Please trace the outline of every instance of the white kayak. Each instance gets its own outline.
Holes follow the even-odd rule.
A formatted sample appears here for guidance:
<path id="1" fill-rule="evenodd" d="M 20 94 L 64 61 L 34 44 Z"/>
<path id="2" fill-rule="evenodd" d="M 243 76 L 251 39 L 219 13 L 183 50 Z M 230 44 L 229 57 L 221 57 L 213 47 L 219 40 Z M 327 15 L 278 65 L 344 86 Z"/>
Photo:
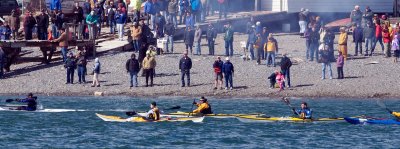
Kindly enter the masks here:
<path id="1" fill-rule="evenodd" d="M 9 105 L 5 106 L 0 106 L 0 111 L 8 111 L 29 112 L 46 112 L 50 113 L 67 112 L 73 112 L 84 111 L 86 110 L 70 109 L 48 109 L 41 107 L 43 106 L 39 107 L 38 108 L 38 109 L 34 111 L 18 110 L 15 109 L 16 107 L 21 106 L 23 105 Z"/>
<path id="2" fill-rule="evenodd" d="M 140 117 L 136 117 L 122 118 L 124 117 L 106 115 L 95 113 L 97 114 L 95 115 L 104 121 L 111 122 L 180 122 L 191 121 L 197 123 L 199 123 L 203 121 L 204 120 L 204 116 L 202 117 L 161 117 L 160 120 L 155 121 L 144 119 L 146 118 Z"/>

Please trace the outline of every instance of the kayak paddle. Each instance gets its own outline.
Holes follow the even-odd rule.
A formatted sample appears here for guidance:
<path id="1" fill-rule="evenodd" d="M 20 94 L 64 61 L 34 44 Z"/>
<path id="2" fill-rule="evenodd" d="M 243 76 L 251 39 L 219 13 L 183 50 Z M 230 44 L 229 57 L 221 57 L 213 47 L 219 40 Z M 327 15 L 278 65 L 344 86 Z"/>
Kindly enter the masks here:
<path id="1" fill-rule="evenodd" d="M 127 111 L 126 114 L 128 116 L 133 116 L 137 115 L 137 112 L 135 111 Z M 174 110 L 179 109 L 182 107 L 180 106 L 175 106 L 170 108 L 164 109 L 162 110 Z M 142 113 L 147 113 L 145 112 L 144 112 Z"/>
<path id="2" fill-rule="evenodd" d="M 378 105 L 382 108 L 386 110 L 391 114 L 394 112 L 388 108 L 387 107 L 381 100 L 377 99 L 376 101 Z"/>
<path id="3" fill-rule="evenodd" d="M 9 103 L 15 101 L 14 99 L 6 99 L 5 103 L 6 102 Z"/>
<path id="4" fill-rule="evenodd" d="M 195 99 L 194 98 L 191 108 L 191 110 L 188 115 L 189 118 L 191 114 L 192 113 L 194 104 L 193 103 L 195 103 Z"/>
<path id="5" fill-rule="evenodd" d="M 295 109 L 290 103 L 289 98 L 285 97 L 282 98 L 282 99 L 286 104 L 287 105 L 298 115 L 300 114 L 295 110 Z"/>

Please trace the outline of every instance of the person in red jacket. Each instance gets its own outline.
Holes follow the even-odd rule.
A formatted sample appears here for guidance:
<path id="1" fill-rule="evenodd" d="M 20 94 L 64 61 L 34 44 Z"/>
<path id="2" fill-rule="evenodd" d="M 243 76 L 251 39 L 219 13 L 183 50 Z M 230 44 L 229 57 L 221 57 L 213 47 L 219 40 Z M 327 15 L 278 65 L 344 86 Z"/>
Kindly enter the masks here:
<path id="1" fill-rule="evenodd" d="M 375 26 L 375 39 L 373 44 L 372 47 L 370 55 L 371 57 L 373 52 L 374 52 L 376 45 L 376 44 L 379 40 L 380 46 L 381 44 L 382 51 L 383 53 L 384 47 L 384 46 L 382 42 L 382 28 L 380 24 L 380 21 L 376 21 Z"/>
<path id="2" fill-rule="evenodd" d="M 391 45 L 392 37 L 391 30 L 389 28 L 390 26 L 386 24 L 385 24 L 382 32 L 383 40 L 385 47 L 386 47 L 384 53 L 385 57 L 390 57 L 391 55 Z"/>

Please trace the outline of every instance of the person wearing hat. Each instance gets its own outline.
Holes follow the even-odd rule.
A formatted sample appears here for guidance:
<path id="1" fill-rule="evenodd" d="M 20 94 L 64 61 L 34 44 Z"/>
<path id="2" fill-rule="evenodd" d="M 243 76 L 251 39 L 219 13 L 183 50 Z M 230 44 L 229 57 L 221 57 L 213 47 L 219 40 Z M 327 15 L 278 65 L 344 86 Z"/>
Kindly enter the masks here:
<path id="1" fill-rule="evenodd" d="M 209 55 L 215 55 L 215 40 L 217 36 L 217 32 L 213 25 L 210 23 L 209 22 L 208 28 L 206 33 L 206 37 L 208 44 L 209 51 Z"/>
<path id="2" fill-rule="evenodd" d="M 373 19 L 373 15 L 374 15 L 372 11 L 369 6 L 366 6 L 366 8 L 362 16 L 362 23 L 363 21 L 362 28 L 368 27 L 367 26 L 367 24 L 370 23 L 372 24 Z"/>
<path id="3" fill-rule="evenodd" d="M 44 9 L 42 9 L 41 14 L 37 16 L 36 15 L 37 25 L 38 39 L 41 40 L 47 40 L 47 30 L 49 23 L 49 18 L 47 14 L 46 15 L 46 10 Z"/>
<path id="4" fill-rule="evenodd" d="M 143 61 L 142 64 L 143 71 L 145 74 L 146 82 L 146 86 L 147 88 L 149 86 L 148 81 L 150 77 L 150 85 L 152 88 L 153 84 L 154 70 L 156 66 L 156 61 L 154 57 L 155 56 L 151 56 L 151 52 L 146 52 L 146 56 Z"/>
<path id="5" fill-rule="evenodd" d="M 280 64 L 281 70 L 284 76 L 284 78 L 285 76 L 288 84 L 288 88 L 292 87 L 291 86 L 290 79 L 290 67 L 292 66 L 292 62 L 291 62 L 290 58 L 287 57 L 287 53 L 283 53 L 283 58 L 281 60 Z"/>
<path id="6" fill-rule="evenodd" d="M 67 80 L 66 84 L 73 84 L 74 80 L 74 72 L 77 66 L 76 61 L 76 60 L 71 52 L 70 54 L 69 52 L 68 58 L 66 59 L 64 67 L 66 68 L 67 76 Z"/>
<path id="7" fill-rule="evenodd" d="M 234 67 L 232 63 L 230 61 L 229 57 L 226 57 L 225 61 L 226 60 L 224 64 L 223 63 L 222 71 L 224 75 L 225 81 L 225 90 L 228 90 L 228 82 L 230 84 L 230 88 L 229 89 L 232 90 L 233 88 L 233 81 Z"/>
<path id="8" fill-rule="evenodd" d="M 192 62 L 190 58 L 188 57 L 188 53 L 186 52 L 184 52 L 183 56 L 180 60 L 179 64 L 179 68 L 181 72 L 181 80 L 182 84 L 181 87 L 185 87 L 185 82 L 184 78 L 186 74 L 187 80 L 187 85 L 189 88 L 190 84 L 190 70 L 192 67 Z"/>
<path id="9" fill-rule="evenodd" d="M 37 97 L 34 97 L 32 93 L 29 93 L 27 97 L 28 98 L 22 99 L 15 99 L 16 102 L 24 103 L 28 103 L 27 104 L 26 106 L 20 106 L 13 110 L 19 110 L 32 111 L 36 111 L 37 107 Z"/>
<path id="10" fill-rule="evenodd" d="M 89 34 L 89 39 L 91 40 L 95 39 L 97 31 L 96 33 L 96 25 L 98 22 L 98 18 L 96 14 L 95 15 L 95 11 L 91 11 L 90 14 L 88 14 L 86 18 L 86 22 L 88 26 Z"/>
<path id="11" fill-rule="evenodd" d="M 211 107 L 211 105 L 210 105 L 205 97 L 201 97 L 200 99 L 200 103 L 198 103 L 194 101 L 193 104 L 197 106 L 198 108 L 192 111 L 192 113 L 197 114 L 211 114 L 213 113 Z"/>
<path id="12" fill-rule="evenodd" d="M 301 105 L 301 109 L 297 110 L 296 111 L 293 107 L 292 111 L 293 111 L 295 115 L 299 116 L 299 118 L 306 119 L 312 119 L 312 109 L 308 108 L 308 104 L 306 102 L 302 102 Z"/>
<path id="13" fill-rule="evenodd" d="M 157 106 L 156 102 L 152 102 L 150 105 L 150 107 L 151 109 L 147 112 L 146 117 L 146 119 L 155 121 L 160 120 L 160 112 Z"/>
<path id="14" fill-rule="evenodd" d="M 140 67 L 139 62 L 136 58 L 136 55 L 134 54 L 132 54 L 130 59 L 128 61 L 127 59 L 126 65 L 126 69 L 127 71 L 130 75 L 130 88 L 132 88 L 135 84 L 135 87 L 138 87 L 138 83 L 137 78 L 138 72 L 140 71 Z"/>
<path id="15" fill-rule="evenodd" d="M 246 49 L 249 49 L 251 58 L 253 60 L 255 59 L 254 52 L 254 45 L 257 40 L 256 30 L 255 29 L 255 25 L 253 25 L 252 27 L 251 25 L 251 30 L 248 30 L 248 37 L 246 45 Z"/>
<path id="16" fill-rule="evenodd" d="M 213 65 L 214 73 L 215 81 L 214 90 L 218 89 L 218 87 L 219 85 L 221 90 L 222 89 L 222 85 L 223 81 L 222 82 L 223 77 L 222 70 L 223 65 L 223 61 L 222 61 L 220 56 L 218 56 L 216 61 L 215 61 Z"/>

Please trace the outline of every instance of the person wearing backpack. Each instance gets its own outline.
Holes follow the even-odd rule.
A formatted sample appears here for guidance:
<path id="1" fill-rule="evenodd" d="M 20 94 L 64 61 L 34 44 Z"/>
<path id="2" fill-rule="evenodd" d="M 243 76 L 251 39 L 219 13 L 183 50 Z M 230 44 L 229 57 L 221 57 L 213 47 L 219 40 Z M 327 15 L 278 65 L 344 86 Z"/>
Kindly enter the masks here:
<path id="1" fill-rule="evenodd" d="M 108 8 L 107 13 L 109 24 L 110 30 L 110 34 L 114 34 L 113 35 L 115 34 L 116 24 L 115 16 L 116 12 L 116 8 L 114 6 L 113 2 L 110 2 L 110 8 Z"/>
<path id="2" fill-rule="evenodd" d="M 283 53 L 283 58 L 282 58 L 280 63 L 281 69 L 281 71 L 286 78 L 287 81 L 286 81 L 288 85 L 288 89 L 289 88 L 291 87 L 290 78 L 290 67 L 292 66 L 292 62 L 291 62 L 290 58 L 287 57 L 287 53 Z"/>

